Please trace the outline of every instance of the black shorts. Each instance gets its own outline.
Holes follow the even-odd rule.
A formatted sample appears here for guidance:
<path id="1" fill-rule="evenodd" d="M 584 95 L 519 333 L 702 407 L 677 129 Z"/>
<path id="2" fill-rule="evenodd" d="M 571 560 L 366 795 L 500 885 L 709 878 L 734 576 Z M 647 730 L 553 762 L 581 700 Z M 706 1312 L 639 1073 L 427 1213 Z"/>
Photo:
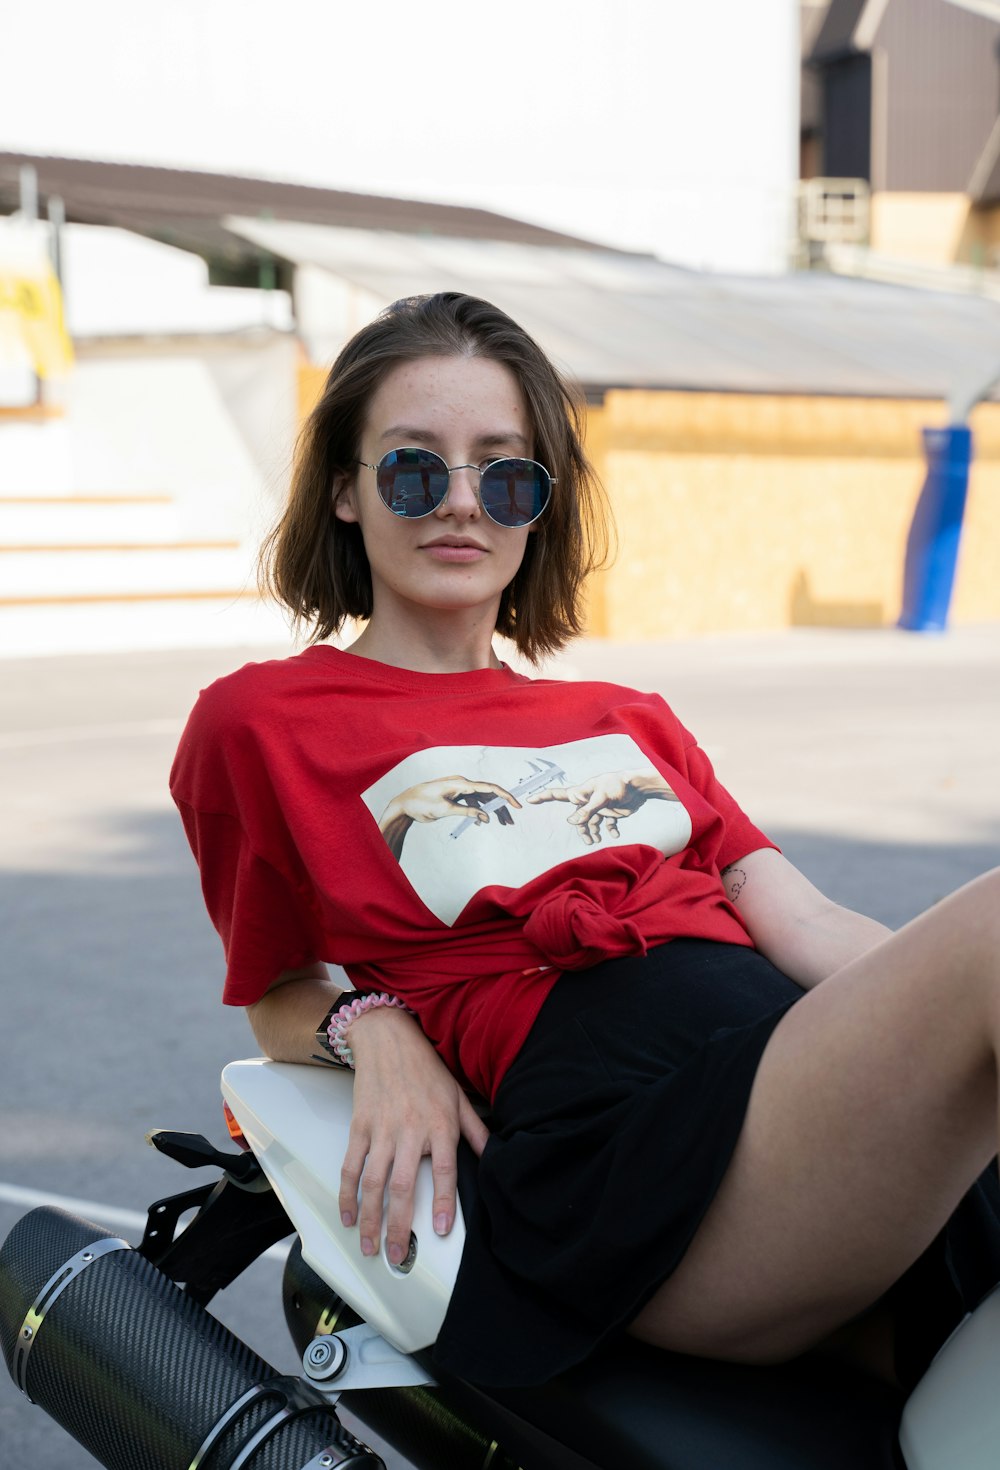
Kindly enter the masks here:
<path id="1" fill-rule="evenodd" d="M 674 940 L 639 958 L 618 959 L 560 977 L 498 1091 L 490 1122 L 493 1132 L 475 1174 L 475 1186 L 461 1192 L 468 1233 L 456 1287 L 434 1353 L 439 1368 L 484 1385 L 521 1386 L 542 1382 L 585 1358 L 606 1338 L 623 1330 L 681 1260 L 717 1190 L 739 1137 L 757 1065 L 774 1028 L 803 992 L 752 948 L 702 940 Z M 984 1199 L 968 1197 L 955 1218 L 964 1264 L 957 1262 L 946 1231 L 900 1284 L 899 1297 L 918 1371 L 961 1316 L 1000 1276 L 1000 1194 L 992 1181 Z"/>

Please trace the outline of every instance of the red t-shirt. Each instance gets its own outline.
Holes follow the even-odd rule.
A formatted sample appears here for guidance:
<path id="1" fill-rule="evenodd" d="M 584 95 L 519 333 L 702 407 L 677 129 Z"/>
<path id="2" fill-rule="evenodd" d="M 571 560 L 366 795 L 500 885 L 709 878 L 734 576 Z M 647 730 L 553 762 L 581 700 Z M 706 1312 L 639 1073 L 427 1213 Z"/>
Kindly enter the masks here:
<path id="1" fill-rule="evenodd" d="M 719 869 L 769 843 L 717 781 L 707 758 L 660 697 L 609 684 L 528 679 L 508 669 L 452 674 L 415 674 L 319 644 L 291 658 L 243 667 L 202 692 L 180 743 L 170 783 L 200 870 L 205 900 L 226 952 L 225 1002 L 244 1006 L 258 1000 L 279 973 L 319 960 L 341 964 L 357 989 L 386 989 L 407 1001 L 450 1068 L 480 1093 L 491 1098 L 559 974 L 686 935 L 750 945 L 741 917 L 725 898 Z"/>

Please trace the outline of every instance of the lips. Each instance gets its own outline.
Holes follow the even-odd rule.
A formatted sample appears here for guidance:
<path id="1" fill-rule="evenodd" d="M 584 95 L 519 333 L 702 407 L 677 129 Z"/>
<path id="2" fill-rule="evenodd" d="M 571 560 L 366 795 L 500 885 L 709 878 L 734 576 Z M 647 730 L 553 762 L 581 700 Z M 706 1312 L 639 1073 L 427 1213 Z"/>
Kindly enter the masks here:
<path id="1" fill-rule="evenodd" d="M 471 539 L 459 537 L 444 537 L 428 543 L 424 543 L 420 549 L 436 560 L 444 562 L 461 563 L 470 563 L 480 560 L 488 554 L 487 549 Z"/>
<path id="2" fill-rule="evenodd" d="M 424 543 L 422 549 L 452 548 L 457 549 L 467 549 L 485 552 L 486 548 L 470 538 L 454 536 L 445 536 L 428 543 Z"/>

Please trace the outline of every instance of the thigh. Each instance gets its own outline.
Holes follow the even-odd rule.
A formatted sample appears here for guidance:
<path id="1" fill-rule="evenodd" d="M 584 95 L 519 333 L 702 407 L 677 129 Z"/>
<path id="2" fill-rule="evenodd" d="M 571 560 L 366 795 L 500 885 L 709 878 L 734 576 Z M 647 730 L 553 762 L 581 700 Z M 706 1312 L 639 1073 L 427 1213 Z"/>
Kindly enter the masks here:
<path id="1" fill-rule="evenodd" d="M 737 1146 L 721 1185 L 681 1263 L 631 1324 L 634 1334 L 673 1350 L 756 1361 L 784 1358 L 812 1345 L 876 1300 L 926 1248 L 996 1150 L 996 1004 L 1000 950 L 998 874 L 970 885 L 804 996 L 779 1022 L 762 1055 Z"/>

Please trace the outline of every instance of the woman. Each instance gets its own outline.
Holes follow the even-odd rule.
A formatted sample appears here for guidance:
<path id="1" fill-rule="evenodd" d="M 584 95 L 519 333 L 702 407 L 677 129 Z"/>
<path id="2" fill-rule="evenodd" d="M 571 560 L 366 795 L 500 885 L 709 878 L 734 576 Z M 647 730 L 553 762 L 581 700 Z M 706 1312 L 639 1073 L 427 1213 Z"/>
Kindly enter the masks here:
<path id="1" fill-rule="evenodd" d="M 481 1156 L 458 1284 L 436 1351 L 442 1366 L 487 1383 L 538 1382 L 576 1361 L 616 1329 L 675 1351 L 760 1363 L 791 1357 L 827 1340 L 886 1296 L 904 1313 L 916 1272 L 923 1340 L 906 1331 L 911 1377 L 950 1326 L 1000 1275 L 996 1190 L 977 1179 L 996 1152 L 1000 984 L 1000 873 L 987 874 L 896 934 L 825 899 L 771 844 L 716 781 L 706 757 L 659 698 L 608 685 L 528 680 L 504 667 L 492 647 L 498 631 L 535 660 L 579 631 L 581 583 L 602 552 L 602 508 L 565 388 L 535 343 L 499 310 L 449 292 L 397 303 L 344 347 L 307 428 L 287 511 L 265 550 L 270 586 L 319 641 L 357 617 L 365 628 L 346 651 L 318 642 L 294 658 L 245 668 L 203 693 L 179 749 L 172 784 L 227 953 L 226 1001 L 245 1005 L 261 1049 L 276 1060 L 357 1065 L 354 1120 L 342 1175 L 341 1210 L 368 1255 L 384 1240 L 394 1263 L 408 1251 L 414 1177 L 422 1155 L 432 1156 L 435 1230 L 453 1226 L 459 1135 Z M 322 961 L 342 963 L 359 993 L 342 999 Z M 466 1093 L 489 1101 L 490 1133 Z"/>

